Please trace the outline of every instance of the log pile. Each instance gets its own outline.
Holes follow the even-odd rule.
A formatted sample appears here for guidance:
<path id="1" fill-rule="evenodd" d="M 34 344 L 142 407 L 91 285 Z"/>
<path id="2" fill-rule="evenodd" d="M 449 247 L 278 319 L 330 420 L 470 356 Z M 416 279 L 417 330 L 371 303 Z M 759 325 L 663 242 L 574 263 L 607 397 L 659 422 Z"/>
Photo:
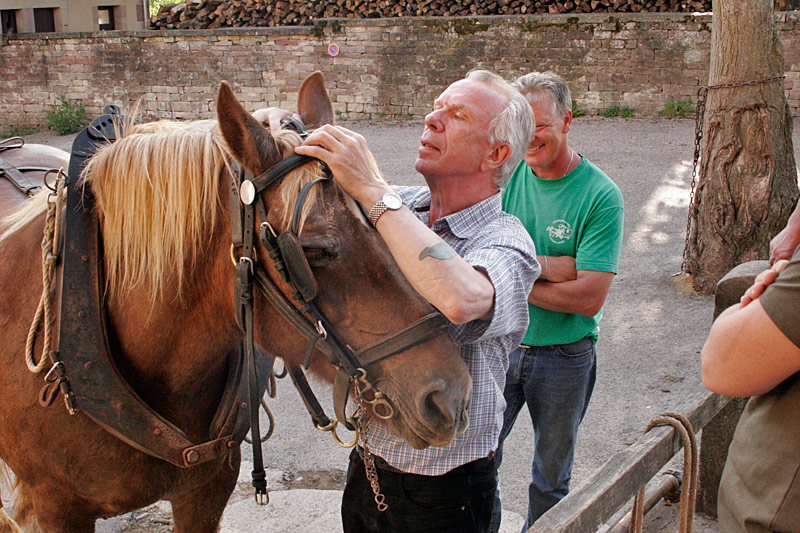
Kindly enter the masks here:
<path id="1" fill-rule="evenodd" d="M 631 12 L 702 12 L 711 10 L 711 0 L 398 0 L 216 0 L 188 0 L 181 3 L 164 5 L 150 20 L 151 29 L 198 29 L 228 27 L 250 27 L 312 25 L 315 19 L 326 18 L 379 18 L 421 16 L 463 16 L 531 14 Z"/>

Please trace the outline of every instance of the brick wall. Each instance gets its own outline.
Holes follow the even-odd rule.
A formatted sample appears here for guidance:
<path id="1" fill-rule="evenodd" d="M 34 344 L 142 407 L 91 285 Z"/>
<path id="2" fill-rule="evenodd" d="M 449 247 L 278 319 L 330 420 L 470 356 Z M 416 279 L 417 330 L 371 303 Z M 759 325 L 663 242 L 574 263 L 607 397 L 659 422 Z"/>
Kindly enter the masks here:
<path id="1" fill-rule="evenodd" d="M 595 114 L 612 105 L 634 107 L 638 115 L 655 115 L 669 101 L 695 100 L 698 86 L 707 83 L 710 43 L 711 14 L 528 15 L 466 18 L 418 18 L 361 20 L 325 19 L 310 27 L 46 34 L 0 36 L 0 126 L 44 124 L 44 114 L 61 94 L 84 103 L 88 116 L 100 115 L 103 104 L 118 103 L 127 111 L 141 98 L 140 114 L 146 118 L 212 118 L 218 81 L 228 80 L 245 106 L 251 110 L 265 105 L 293 107 L 300 81 L 315 68 L 324 72 L 338 116 L 351 119 L 420 118 L 428 111 L 437 93 L 472 67 L 486 68 L 511 78 L 532 70 L 554 70 L 568 81 L 580 108 Z M 786 92 L 794 114 L 800 113 L 800 12 L 776 13 L 776 21 L 785 54 Z M 334 58 L 327 51 L 331 42 L 341 50 Z"/>

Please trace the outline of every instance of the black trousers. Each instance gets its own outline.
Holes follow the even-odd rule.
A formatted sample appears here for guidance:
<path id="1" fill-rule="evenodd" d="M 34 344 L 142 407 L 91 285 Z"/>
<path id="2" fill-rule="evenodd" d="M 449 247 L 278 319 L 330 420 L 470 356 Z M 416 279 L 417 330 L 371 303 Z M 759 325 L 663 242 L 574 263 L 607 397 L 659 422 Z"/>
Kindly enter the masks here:
<path id="1" fill-rule="evenodd" d="M 481 533 L 488 531 L 491 519 L 493 503 L 497 486 L 495 461 L 493 456 L 471 462 L 439 476 L 427 476 L 400 472 L 387 464 L 379 457 L 375 457 L 380 488 L 389 509 L 378 511 L 370 484 L 366 477 L 363 461 L 356 448 L 351 453 L 342 505 L 343 528 L 345 533 L 375 532 L 386 533 L 390 532 Z"/>

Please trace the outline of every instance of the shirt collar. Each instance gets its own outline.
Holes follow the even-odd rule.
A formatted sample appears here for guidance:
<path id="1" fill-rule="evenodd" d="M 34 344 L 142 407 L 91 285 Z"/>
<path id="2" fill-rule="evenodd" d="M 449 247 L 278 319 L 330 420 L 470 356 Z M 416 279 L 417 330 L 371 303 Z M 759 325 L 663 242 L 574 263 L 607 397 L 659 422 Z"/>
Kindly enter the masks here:
<path id="1" fill-rule="evenodd" d="M 493 218 L 502 211 L 502 193 L 499 192 L 473 205 L 462 210 L 439 219 L 433 225 L 432 230 L 438 233 L 444 226 L 449 227 L 450 231 L 458 238 L 467 238 L 473 235 L 481 228 L 485 225 L 487 220 Z M 430 207 L 430 194 L 429 191 L 426 200 L 417 205 L 417 208 L 425 206 Z"/>

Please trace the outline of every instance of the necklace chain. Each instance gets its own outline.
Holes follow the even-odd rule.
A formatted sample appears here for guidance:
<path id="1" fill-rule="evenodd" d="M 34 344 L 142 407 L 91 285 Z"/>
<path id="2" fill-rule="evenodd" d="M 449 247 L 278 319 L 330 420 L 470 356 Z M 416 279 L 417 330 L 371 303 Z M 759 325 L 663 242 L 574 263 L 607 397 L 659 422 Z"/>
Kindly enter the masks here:
<path id="1" fill-rule="evenodd" d="M 575 154 L 574 150 L 570 147 L 570 157 L 562 177 L 567 175 L 569 173 L 570 167 L 574 158 Z"/>

